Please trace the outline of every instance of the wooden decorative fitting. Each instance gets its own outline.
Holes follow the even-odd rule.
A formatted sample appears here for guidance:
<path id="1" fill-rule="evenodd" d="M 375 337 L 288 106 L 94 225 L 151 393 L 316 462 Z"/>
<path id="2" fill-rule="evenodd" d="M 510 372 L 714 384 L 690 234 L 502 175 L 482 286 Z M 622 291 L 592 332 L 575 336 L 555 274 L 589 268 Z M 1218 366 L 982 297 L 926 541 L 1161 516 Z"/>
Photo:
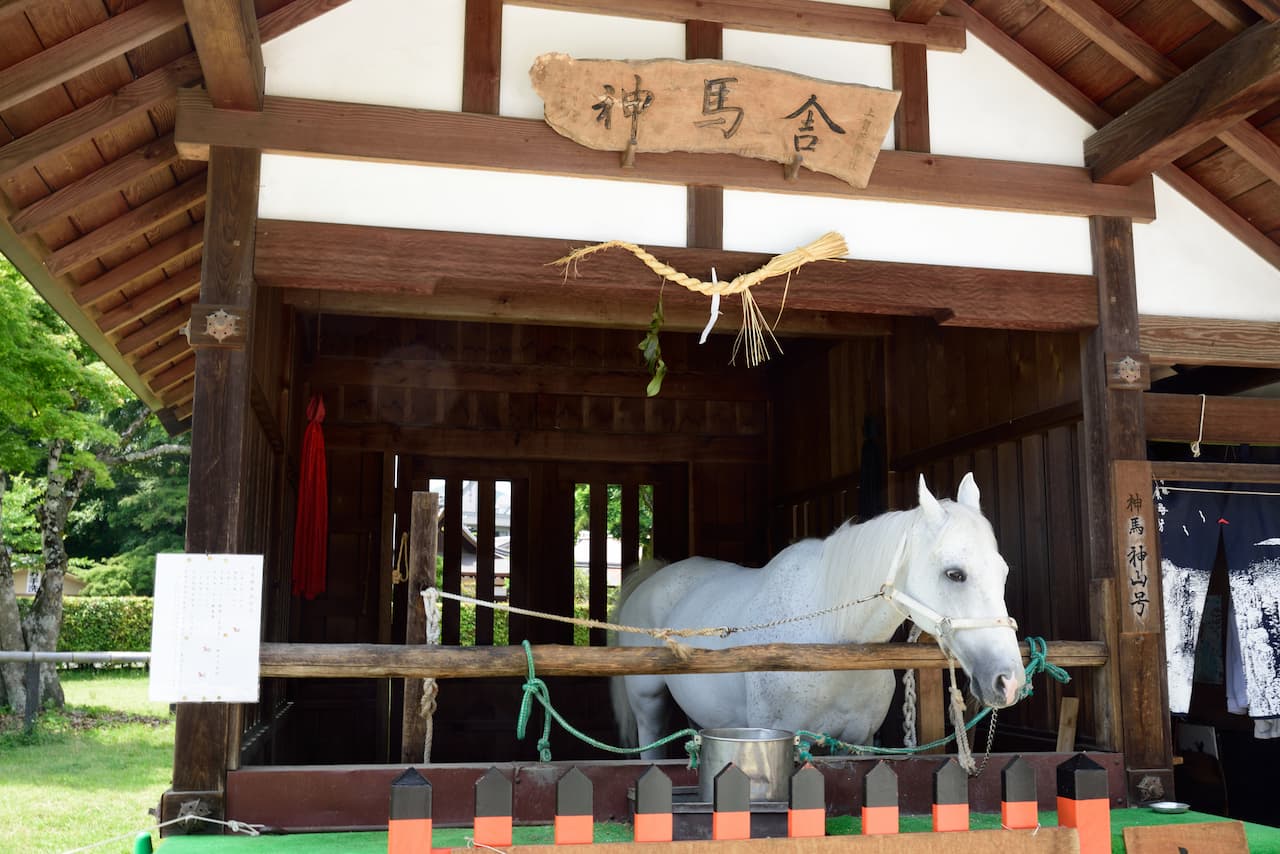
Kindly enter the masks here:
<path id="1" fill-rule="evenodd" d="M 783 165 L 783 169 L 784 179 L 788 181 L 796 181 L 798 178 L 799 170 L 804 160 L 803 155 L 797 154 L 793 160 Z"/>
<path id="2" fill-rule="evenodd" d="M 192 305 L 192 310 L 188 338 L 193 348 L 243 349 L 246 345 L 249 316 L 247 310 L 238 306 L 197 303 Z"/>
<path id="3" fill-rule="evenodd" d="M 1142 353 L 1124 354 L 1107 353 L 1106 357 L 1107 385 L 1108 389 L 1135 390 L 1148 390 L 1151 384 L 1150 371 L 1150 360 L 1147 354 Z"/>

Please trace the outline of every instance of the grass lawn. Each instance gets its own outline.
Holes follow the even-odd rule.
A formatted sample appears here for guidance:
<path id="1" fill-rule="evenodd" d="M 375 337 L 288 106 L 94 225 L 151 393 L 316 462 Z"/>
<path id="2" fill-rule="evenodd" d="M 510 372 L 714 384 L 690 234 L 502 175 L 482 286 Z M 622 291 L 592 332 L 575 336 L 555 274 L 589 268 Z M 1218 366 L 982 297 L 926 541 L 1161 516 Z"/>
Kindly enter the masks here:
<path id="1" fill-rule="evenodd" d="M 155 824 L 147 810 L 156 806 L 170 782 L 174 729 L 167 705 L 147 702 L 147 674 L 140 670 L 65 673 L 62 680 L 67 703 L 65 712 L 46 712 L 31 735 L 22 734 L 20 717 L 0 718 L 0 851 L 63 852 Z M 133 849 L 129 839 L 95 849 L 102 852 L 127 852 Z"/>

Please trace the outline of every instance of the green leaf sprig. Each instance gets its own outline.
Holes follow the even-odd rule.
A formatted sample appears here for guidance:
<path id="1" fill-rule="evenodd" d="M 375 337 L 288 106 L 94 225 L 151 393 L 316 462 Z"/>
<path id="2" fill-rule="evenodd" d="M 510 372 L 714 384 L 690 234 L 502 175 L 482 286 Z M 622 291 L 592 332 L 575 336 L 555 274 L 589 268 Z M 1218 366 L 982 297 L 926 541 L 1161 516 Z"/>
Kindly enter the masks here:
<path id="1" fill-rule="evenodd" d="M 662 358 L 659 336 L 664 320 L 661 295 L 660 294 L 647 331 L 638 348 L 642 353 L 646 365 L 652 377 L 646 388 L 647 397 L 657 396 L 660 391 L 667 369 L 665 362 Z"/>

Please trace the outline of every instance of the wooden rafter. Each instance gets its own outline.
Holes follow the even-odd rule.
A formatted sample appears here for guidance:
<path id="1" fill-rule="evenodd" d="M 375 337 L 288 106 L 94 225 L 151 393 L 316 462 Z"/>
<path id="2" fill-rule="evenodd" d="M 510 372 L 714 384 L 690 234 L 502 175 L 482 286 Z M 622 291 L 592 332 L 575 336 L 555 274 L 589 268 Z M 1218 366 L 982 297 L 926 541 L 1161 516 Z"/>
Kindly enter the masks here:
<path id="1" fill-rule="evenodd" d="M 1112 116 L 964 0 L 949 0 L 943 11 L 964 21 L 968 29 L 1005 59 L 1095 127 L 1101 127 L 1111 120 Z M 1274 266 L 1280 267 L 1280 245 L 1179 168 L 1170 164 L 1155 173 L 1236 238 Z"/>
<path id="2" fill-rule="evenodd" d="M 171 133 L 160 138 L 149 141 L 128 154 L 111 162 L 21 210 L 10 219 L 10 224 L 18 234 L 23 235 L 33 232 L 57 218 L 67 216 L 75 209 L 109 194 L 120 191 L 167 167 L 178 160 L 178 154 Z"/>
<path id="3" fill-rule="evenodd" d="M 261 107 L 265 75 L 258 25 L 252 0 L 182 0 L 185 7 L 192 38 L 201 61 L 205 85 L 214 104 L 224 108 L 257 110 Z"/>
<path id="4" fill-rule="evenodd" d="M 147 42 L 182 25 L 186 21 L 181 0 L 149 0 L 143 4 L 111 17 L 99 24 L 62 41 L 0 72 L 0 110 L 5 110 Z"/>
<path id="5" fill-rule="evenodd" d="M 138 320 L 170 302 L 192 296 L 200 287 L 200 269 L 197 264 L 181 271 L 175 275 L 159 282 L 106 312 L 98 318 L 99 327 L 106 333 L 113 333 L 125 326 Z"/>
<path id="6" fill-rule="evenodd" d="M 200 248 L 203 243 L 203 223 L 195 223 L 184 230 L 157 243 L 149 249 L 131 258 L 76 289 L 73 295 L 77 303 L 82 306 L 90 306 L 137 280 L 152 273 L 173 262 L 186 253 Z"/>
<path id="7" fill-rule="evenodd" d="M 1198 7 L 1224 28 L 1233 33 L 1241 32 L 1253 23 L 1254 19 L 1245 6 L 1238 0 L 1192 0 Z"/>
<path id="8" fill-rule="evenodd" d="M 1280 96 L 1280 22 L 1258 25 L 1235 38 L 1085 140 L 1085 158 L 1097 181 L 1125 184 L 1157 170 L 1201 143 L 1227 129 Z"/>
<path id="9" fill-rule="evenodd" d="M 158 392 L 162 392 L 194 375 L 195 367 L 194 353 L 167 369 L 156 374 L 153 380 L 153 386 Z"/>
<path id="10" fill-rule="evenodd" d="M 44 159 L 61 154 L 118 124 L 139 116 L 173 98 L 180 87 L 192 85 L 200 80 L 199 62 L 194 54 L 189 54 L 168 64 L 17 139 L 0 148 L 0 181 Z"/>
<path id="11" fill-rule="evenodd" d="M 193 374 L 184 381 L 162 393 L 161 398 L 164 404 L 169 407 L 174 407 L 193 400 L 195 393 L 195 378 Z"/>
<path id="12" fill-rule="evenodd" d="M 175 136 L 180 153 L 189 158 L 202 159 L 211 145 L 253 149 L 265 152 L 626 180 L 683 185 L 700 183 L 709 172 L 726 188 L 1082 216 L 1097 214 L 1124 216 L 1146 223 L 1155 217 L 1150 185 L 1098 186 L 1082 168 L 882 150 L 867 188 L 858 191 L 833 176 L 806 172 L 799 181 L 787 181 L 776 164 L 732 156 L 673 153 L 638 156 L 634 168 L 620 169 L 616 152 L 586 150 L 536 120 L 267 96 L 261 114 L 215 109 L 200 90 L 181 91 Z"/>
<path id="13" fill-rule="evenodd" d="M 0 0 L 0 19 L 21 13 L 42 0 Z"/>
<path id="14" fill-rule="evenodd" d="M 926 23 L 931 22 L 945 4 L 947 0 L 891 0 L 891 10 L 896 20 L 911 23 Z"/>
<path id="15" fill-rule="evenodd" d="M 1280 20 L 1280 4 L 1275 0 L 1243 0 L 1244 3 L 1252 9 L 1265 21 L 1273 21 Z"/>
<path id="16" fill-rule="evenodd" d="M 1044 4 L 1072 24 L 1116 60 L 1127 67 L 1145 82 L 1159 86 L 1175 78 L 1183 71 L 1174 62 L 1161 54 L 1138 35 L 1091 0 L 1044 0 Z M 1271 180 L 1280 182 L 1280 147 L 1247 121 L 1242 121 L 1218 134 L 1220 140 Z"/>
<path id="17" fill-rule="evenodd" d="M 695 7 L 685 0 L 631 0 L 623 5 L 610 0 L 508 0 L 509 5 L 524 5 L 567 11 L 586 12 L 683 23 L 692 18 L 721 24 L 732 29 L 883 44 L 898 42 L 920 43 L 937 50 L 962 51 L 965 46 L 964 28 L 953 21 L 936 17 L 928 24 L 897 21 L 890 11 L 806 0 L 776 0 L 764 3 L 753 0 L 699 0 Z"/>
<path id="18" fill-rule="evenodd" d="M 158 225 L 202 203 L 205 195 L 205 175 L 201 173 L 87 234 L 50 254 L 46 260 L 46 266 L 53 275 L 60 275 L 94 260 L 99 256 L 137 236 L 153 229 Z"/>
<path id="19" fill-rule="evenodd" d="M 600 304 L 624 301 L 646 307 L 640 317 L 647 317 L 656 293 L 653 274 L 626 252 L 605 252 L 579 264 L 576 276 L 564 279 L 562 273 L 545 265 L 579 243 L 564 240 L 263 220 L 258 228 L 255 276 L 263 286 L 361 293 L 362 298 L 428 295 L 426 302 L 453 316 L 483 317 L 495 303 L 515 317 L 587 322 L 599 315 Z M 752 292 L 766 314 L 782 307 L 784 289 L 786 312 L 801 311 L 930 316 L 949 324 L 977 327 L 1076 330 L 1095 324 L 1097 312 L 1094 278 L 1085 276 L 868 261 L 852 259 L 837 263 L 813 263 L 793 275 L 790 287 L 762 285 Z M 680 270 L 706 271 L 714 266 L 724 278 L 761 267 L 769 255 L 676 247 L 647 247 L 653 254 Z M 705 325 L 705 299 L 669 285 L 664 300 L 669 315 L 679 305 L 696 306 Z"/>
<path id="20" fill-rule="evenodd" d="M 179 359 L 192 352 L 190 345 L 184 336 L 178 335 L 154 350 L 138 355 L 134 363 L 135 370 L 144 377 L 152 375 L 169 367 Z"/>
<path id="21" fill-rule="evenodd" d="M 122 355 L 128 356 L 156 343 L 176 331 L 190 319 L 191 305 L 183 305 L 166 312 L 162 315 L 146 323 L 139 329 L 120 339 L 117 348 Z"/>

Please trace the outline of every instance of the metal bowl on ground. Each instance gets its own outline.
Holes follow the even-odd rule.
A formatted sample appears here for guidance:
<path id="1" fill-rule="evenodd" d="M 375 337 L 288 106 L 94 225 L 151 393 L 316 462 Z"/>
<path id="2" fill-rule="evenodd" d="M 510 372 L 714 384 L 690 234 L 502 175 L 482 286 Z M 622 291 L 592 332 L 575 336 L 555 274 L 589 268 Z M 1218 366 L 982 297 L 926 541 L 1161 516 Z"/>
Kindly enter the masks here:
<path id="1" fill-rule="evenodd" d="M 789 794 L 789 781 L 794 768 L 794 733 L 784 730 L 761 728 L 716 728 L 699 731 L 701 742 L 699 761 L 699 798 L 705 802 L 712 802 L 715 776 L 731 761 L 750 778 L 750 801 L 786 801 Z"/>

